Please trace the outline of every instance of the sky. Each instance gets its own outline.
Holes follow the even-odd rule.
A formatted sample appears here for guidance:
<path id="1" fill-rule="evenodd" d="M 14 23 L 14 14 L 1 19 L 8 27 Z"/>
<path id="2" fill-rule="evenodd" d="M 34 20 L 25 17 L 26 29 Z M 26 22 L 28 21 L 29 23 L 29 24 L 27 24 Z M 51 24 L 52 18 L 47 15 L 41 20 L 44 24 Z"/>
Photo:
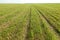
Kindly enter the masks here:
<path id="1" fill-rule="evenodd" d="M 60 3 L 60 0 L 0 0 L 0 3 Z"/>

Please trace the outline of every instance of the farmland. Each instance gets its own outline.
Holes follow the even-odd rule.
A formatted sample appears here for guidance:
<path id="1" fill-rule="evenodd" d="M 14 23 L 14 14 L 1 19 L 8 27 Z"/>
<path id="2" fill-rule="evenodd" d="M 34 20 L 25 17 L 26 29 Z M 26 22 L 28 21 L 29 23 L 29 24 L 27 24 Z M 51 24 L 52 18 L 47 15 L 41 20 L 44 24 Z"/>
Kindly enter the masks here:
<path id="1" fill-rule="evenodd" d="M 0 4 L 0 40 L 60 40 L 60 4 Z"/>

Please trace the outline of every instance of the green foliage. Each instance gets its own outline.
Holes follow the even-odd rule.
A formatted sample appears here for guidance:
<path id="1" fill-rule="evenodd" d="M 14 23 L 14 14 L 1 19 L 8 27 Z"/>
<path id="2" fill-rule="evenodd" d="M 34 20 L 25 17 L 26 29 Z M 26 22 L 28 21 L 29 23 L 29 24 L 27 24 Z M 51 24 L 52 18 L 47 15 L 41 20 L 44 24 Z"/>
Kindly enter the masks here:
<path id="1" fill-rule="evenodd" d="M 0 40 L 60 40 L 60 4 L 0 4 Z"/>

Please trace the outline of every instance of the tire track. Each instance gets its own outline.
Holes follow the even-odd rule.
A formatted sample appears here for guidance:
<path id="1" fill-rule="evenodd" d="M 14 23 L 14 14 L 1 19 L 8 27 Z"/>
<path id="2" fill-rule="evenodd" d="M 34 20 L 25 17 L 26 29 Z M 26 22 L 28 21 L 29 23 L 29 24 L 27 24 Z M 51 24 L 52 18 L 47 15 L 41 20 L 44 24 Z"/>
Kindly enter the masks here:
<path id="1" fill-rule="evenodd" d="M 14 30 L 10 35 L 11 35 L 11 38 L 10 39 L 13 39 L 14 38 L 14 40 L 24 40 L 25 37 L 25 34 L 26 34 L 25 32 L 26 32 L 26 28 L 27 28 L 28 22 L 27 21 L 29 21 L 27 20 L 27 14 L 24 15 L 23 19 L 22 19 L 23 21 L 21 21 L 22 23 L 23 21 L 26 22 L 23 24 L 22 31 L 20 31 L 21 33 L 19 33 L 19 30 L 21 25 L 20 24 L 16 24 L 16 30 Z M 24 19 L 26 19 L 26 21 Z M 17 37 L 15 38 L 15 37 Z M 17 33 L 17 34 L 16 33 Z M 19 34 L 18 33 L 19 33 Z M 15 35 L 14 35 L 15 34 Z M 12 35 L 13 35 L 13 36 Z M 18 35 L 19 35 L 19 36 Z M 20 38 L 19 38 L 20 37 Z M 23 37 L 23 38 L 22 38 Z"/>
<path id="2" fill-rule="evenodd" d="M 30 9 L 29 16 L 27 28 L 27 33 L 25 39 L 25 40 L 29 40 L 29 36 L 30 38 L 29 34 L 31 30 L 30 31 L 31 27 L 31 7 Z"/>
<path id="3" fill-rule="evenodd" d="M 12 32 L 10 33 L 10 38 L 12 38 L 11 40 L 14 38 L 14 36 L 12 36 L 13 33 L 15 33 L 16 30 L 15 29 L 13 30 L 14 32 Z M 25 16 L 26 16 L 26 12 L 24 11 L 25 12 L 25 16 L 23 14 L 24 14 L 23 11 L 21 16 L 23 15 L 25 19 Z M 20 15 L 18 14 L 18 19 L 19 19 Z M 8 26 L 10 25 L 11 26 L 11 24 L 8 25 Z M 24 32 L 24 29 L 23 29 L 23 32 Z M 13 22 L 12 24 L 15 23 Z M 15 18 L 16 19 L 17 17 Z M 19 25 L 17 24 L 17 25 Z M 10 39 L 8 38 L 8 39 Z M 14 21 L 14 20 L 13 20 Z M 15 31 L 14 30 L 15 30 Z M 2 32 L 1 32 L 2 33 Z M 12 33 L 12 34 L 11 33 Z M 15 36 L 16 37 L 16 36 Z M 13 37 L 13 38 L 12 37 Z"/>
<path id="4" fill-rule="evenodd" d="M 47 21 L 49 21 L 50 25 L 52 25 L 55 31 L 60 35 L 60 30 L 59 30 L 59 27 L 60 25 L 59 25 L 58 21 L 57 21 L 58 19 L 56 19 L 54 17 L 50 15 L 49 16 L 48 15 L 47 16 L 43 14 L 45 16 L 45 18 Z M 50 17 L 50 20 L 49 20 L 49 17 Z M 43 13 L 40 9 L 41 12 Z M 43 10 L 44 10 L 44 7 Z M 52 21 L 54 21 L 52 22 Z M 49 12 L 49 11 L 48 11 Z M 48 13 L 47 13 L 48 14 Z M 51 16 L 51 17 L 50 16 Z M 52 17 L 53 17 L 53 18 Z M 54 18 L 54 19 L 53 18 Z M 54 22 L 54 23 L 53 22 Z M 56 22 L 57 22 L 57 23 Z M 52 23 L 53 23 L 53 24 Z M 56 24 L 56 25 L 55 25 Z M 57 26 L 58 25 L 58 26 Z"/>
<path id="5" fill-rule="evenodd" d="M 38 18 L 39 24 L 39 29 L 37 24 L 36 29 L 37 29 L 41 30 L 39 32 L 35 34 L 37 36 L 34 36 L 34 40 L 45 40 L 45 35 L 46 37 L 45 33 L 44 29 L 43 31 L 44 25 L 43 23 L 40 15 L 34 7 L 33 6 L 34 10 L 35 12 L 36 10 L 36 14 Z M 38 23 L 37 20 L 36 23 Z M 40 36 L 39 37 L 39 35 L 40 35 Z"/>
<path id="6" fill-rule="evenodd" d="M 43 16 L 53 29 L 60 35 L 60 31 L 57 30 L 54 25 L 50 23 L 50 22 L 41 11 L 36 8 L 39 13 Z"/>

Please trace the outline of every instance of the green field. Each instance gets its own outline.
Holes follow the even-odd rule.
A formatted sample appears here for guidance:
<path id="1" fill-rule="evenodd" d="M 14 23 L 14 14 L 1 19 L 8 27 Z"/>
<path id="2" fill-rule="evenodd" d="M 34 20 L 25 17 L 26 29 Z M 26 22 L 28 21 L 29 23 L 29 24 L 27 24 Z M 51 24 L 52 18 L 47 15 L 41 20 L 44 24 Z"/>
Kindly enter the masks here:
<path id="1" fill-rule="evenodd" d="M 0 40 L 60 40 L 60 4 L 0 4 Z"/>

